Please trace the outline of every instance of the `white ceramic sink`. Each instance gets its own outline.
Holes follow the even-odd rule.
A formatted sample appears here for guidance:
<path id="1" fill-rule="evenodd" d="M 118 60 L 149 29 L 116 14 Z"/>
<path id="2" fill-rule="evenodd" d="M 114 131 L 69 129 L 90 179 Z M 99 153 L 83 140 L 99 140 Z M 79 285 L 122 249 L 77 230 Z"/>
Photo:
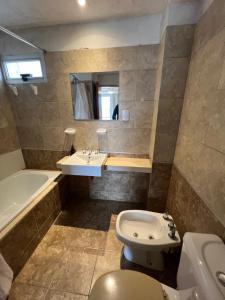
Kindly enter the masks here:
<path id="1" fill-rule="evenodd" d="M 60 167 L 61 169 L 63 174 L 71 175 L 90 176 L 95 176 L 99 177 L 102 176 L 102 172 L 107 158 L 107 154 L 101 153 L 96 152 L 98 151 L 86 151 L 80 150 L 82 151 L 77 151 L 76 153 L 60 162 Z"/>

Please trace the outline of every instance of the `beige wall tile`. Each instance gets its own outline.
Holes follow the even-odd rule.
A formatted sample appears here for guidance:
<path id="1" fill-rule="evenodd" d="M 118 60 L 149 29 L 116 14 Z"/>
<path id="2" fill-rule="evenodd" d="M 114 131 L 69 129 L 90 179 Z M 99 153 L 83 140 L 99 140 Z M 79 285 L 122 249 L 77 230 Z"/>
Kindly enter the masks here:
<path id="1" fill-rule="evenodd" d="M 175 97 L 182 98 L 184 95 L 189 64 L 189 58 L 167 58 L 163 67 L 162 80 L 160 95 L 160 97 L 168 98 L 171 97 Z"/>
<path id="2" fill-rule="evenodd" d="M 155 147 L 154 158 L 154 162 L 163 163 L 173 163 L 176 145 L 177 137 L 177 133 L 162 133 L 158 132 L 156 133 L 155 142 Z"/>
<path id="3" fill-rule="evenodd" d="M 154 100 L 155 89 L 156 81 L 156 71 L 154 70 L 141 70 L 136 72 L 136 100 L 137 102 L 147 100 Z"/>
<path id="4" fill-rule="evenodd" d="M 0 69 L 0 154 L 6 153 L 18 149 L 20 146 L 16 128 L 16 126 L 10 104 L 10 96 L 3 82 L 3 79 L 2 74 Z"/>
<path id="5" fill-rule="evenodd" d="M 41 128 L 36 126 L 21 126 L 17 127 L 20 143 L 22 148 L 32 148 L 43 149 L 43 140 L 41 132 Z"/>
<path id="6" fill-rule="evenodd" d="M 148 152 L 148 150 L 150 139 L 150 129 L 146 128 L 147 129 L 137 128 L 133 128 L 129 129 L 123 128 L 121 129 L 110 129 L 108 134 L 109 138 L 109 152 L 116 152 L 135 153 L 144 154 Z"/>
<path id="7" fill-rule="evenodd" d="M 15 127 L 7 127 L 3 128 L 0 128 L 0 154 L 8 153 L 17 149 L 20 147 L 16 129 Z"/>
<path id="8" fill-rule="evenodd" d="M 56 102 L 41 102 L 39 105 L 40 127 L 41 126 L 45 126 L 54 127 L 61 126 L 62 118 L 61 120 L 60 115 L 59 104 Z"/>
<path id="9" fill-rule="evenodd" d="M 152 107 L 152 103 L 144 103 L 141 110 L 139 106 L 135 105 L 135 101 L 143 99 L 148 101 L 153 99 L 155 79 L 156 74 L 154 69 L 156 68 L 158 59 L 158 45 L 146 45 L 148 46 L 115 48 L 103 49 L 91 49 L 60 52 L 53 52 L 45 54 L 48 79 L 48 83 L 38 85 L 38 96 L 34 97 L 29 86 L 21 86 L 18 98 L 12 96 L 12 104 L 20 134 L 21 143 L 24 148 L 31 148 L 54 150 L 62 150 L 64 140 L 64 136 L 63 132 L 66 127 L 75 127 L 77 130 L 75 145 L 77 149 L 88 147 L 93 148 L 97 148 L 98 144 L 96 132 L 97 128 L 102 127 L 109 129 L 108 140 L 107 142 L 109 150 L 114 152 L 143 153 L 147 154 L 150 134 Z M 72 103 L 69 73 L 73 72 L 96 72 L 99 71 L 120 71 L 120 96 L 121 106 L 120 111 L 123 109 L 129 109 L 130 113 L 130 122 L 124 122 L 118 121 L 114 122 L 104 122 L 100 121 L 88 122 L 75 121 L 72 112 Z M 34 128 L 35 137 L 34 139 L 31 133 Z M 124 130 L 126 137 L 119 129 Z M 32 131 L 29 128 L 32 124 Z M 137 85 L 138 91 L 135 90 Z"/>
<path id="10" fill-rule="evenodd" d="M 135 70 L 133 71 L 121 71 L 119 74 L 119 86 L 120 84 L 119 93 L 119 100 L 122 101 L 134 101 L 136 98 L 136 85 L 137 71 Z"/>
<path id="11" fill-rule="evenodd" d="M 219 236 L 224 240 L 225 236 L 224 226 L 217 218 L 207 206 L 205 203 L 194 190 L 187 180 L 186 180 L 177 168 L 173 166 L 171 179 L 170 184 L 168 200 L 167 205 L 167 209 L 174 219 L 177 227 L 181 236 L 187 231 L 194 232 L 208 233 L 215 234 Z"/>
<path id="12" fill-rule="evenodd" d="M 156 69 L 158 66 L 158 61 L 159 45 L 144 45 L 146 46 L 141 46 L 137 47 L 137 64 L 138 68 L 143 69 Z"/>
<path id="13" fill-rule="evenodd" d="M 154 109 L 154 101 L 145 101 L 141 102 L 136 102 L 135 105 L 135 110 L 134 115 L 135 113 L 134 120 L 134 126 L 137 128 L 151 128 L 152 124 L 153 113 Z"/>
<path id="14" fill-rule="evenodd" d="M 196 27 L 196 32 L 194 40 L 194 51 L 196 51 L 200 49 L 200 47 L 203 47 L 205 43 L 216 35 L 220 30 L 224 28 L 225 24 L 224 14 L 225 8 L 225 4 L 223 0 L 214 0 L 209 9 L 206 12 L 201 18 Z"/>
<path id="15" fill-rule="evenodd" d="M 42 126 L 41 129 L 41 133 L 43 144 L 43 149 L 52 150 L 52 149 L 57 150 L 63 150 L 64 141 L 65 135 L 62 127 L 56 127 Z"/>
<path id="16" fill-rule="evenodd" d="M 180 57 L 189 57 L 191 54 L 192 47 L 194 34 L 195 26 L 196 25 L 183 25 L 179 26 L 169 26 L 166 31 L 166 40 L 165 57 L 171 57 L 169 58 Z"/>
<path id="17" fill-rule="evenodd" d="M 224 39 L 225 35 L 224 24 L 224 1 L 214 1 L 213 3 L 197 25 L 194 47 L 186 89 L 185 98 L 175 156 L 175 165 L 197 195 L 199 196 L 200 200 L 195 199 L 196 202 L 201 201 L 222 224 L 225 225 L 225 221 L 224 217 L 225 213 L 224 198 L 225 200 L 224 180 L 225 176 L 224 172 L 225 158 L 224 130 L 225 126 L 224 120 L 225 110 L 224 101 L 223 76 L 224 78 L 223 66 L 225 55 Z M 202 224 L 198 223 L 195 228 L 201 228 Z"/>
<path id="18" fill-rule="evenodd" d="M 157 132 L 164 133 L 173 133 L 177 135 L 179 126 L 181 113 L 183 105 L 183 98 L 160 98 L 159 109 L 158 117 L 157 122 Z"/>

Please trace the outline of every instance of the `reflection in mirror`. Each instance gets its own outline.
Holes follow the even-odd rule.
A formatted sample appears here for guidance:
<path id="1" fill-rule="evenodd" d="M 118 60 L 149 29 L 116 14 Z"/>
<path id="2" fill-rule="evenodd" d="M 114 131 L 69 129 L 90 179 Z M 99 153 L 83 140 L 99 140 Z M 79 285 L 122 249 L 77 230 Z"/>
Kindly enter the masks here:
<path id="1" fill-rule="evenodd" d="M 71 83 L 72 97 L 74 120 L 119 120 L 119 104 L 118 100 L 119 94 L 119 72 L 101 72 L 99 73 L 76 73 L 70 74 Z"/>

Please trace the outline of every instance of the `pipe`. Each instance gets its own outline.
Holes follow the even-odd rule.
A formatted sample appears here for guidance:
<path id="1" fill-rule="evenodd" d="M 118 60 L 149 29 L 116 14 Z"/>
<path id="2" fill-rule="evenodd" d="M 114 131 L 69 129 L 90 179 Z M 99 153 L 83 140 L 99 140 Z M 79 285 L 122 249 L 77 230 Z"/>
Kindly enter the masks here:
<path id="1" fill-rule="evenodd" d="M 38 50 L 42 52 L 42 53 L 46 53 L 47 52 L 46 50 L 39 47 L 23 38 L 9 30 L 1 26 L 0 27 L 0 31 L 1 31 L 18 40 Z"/>

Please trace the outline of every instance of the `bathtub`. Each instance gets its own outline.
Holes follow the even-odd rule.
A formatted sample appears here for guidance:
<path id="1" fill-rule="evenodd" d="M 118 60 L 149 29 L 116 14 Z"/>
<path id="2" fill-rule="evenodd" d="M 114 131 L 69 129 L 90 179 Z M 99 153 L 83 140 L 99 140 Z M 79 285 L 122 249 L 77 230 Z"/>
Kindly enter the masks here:
<path id="1" fill-rule="evenodd" d="M 27 170 L 21 170 L 6 178 L 0 181 L 0 232 L 18 215 L 43 191 L 62 173 L 58 171 Z"/>

